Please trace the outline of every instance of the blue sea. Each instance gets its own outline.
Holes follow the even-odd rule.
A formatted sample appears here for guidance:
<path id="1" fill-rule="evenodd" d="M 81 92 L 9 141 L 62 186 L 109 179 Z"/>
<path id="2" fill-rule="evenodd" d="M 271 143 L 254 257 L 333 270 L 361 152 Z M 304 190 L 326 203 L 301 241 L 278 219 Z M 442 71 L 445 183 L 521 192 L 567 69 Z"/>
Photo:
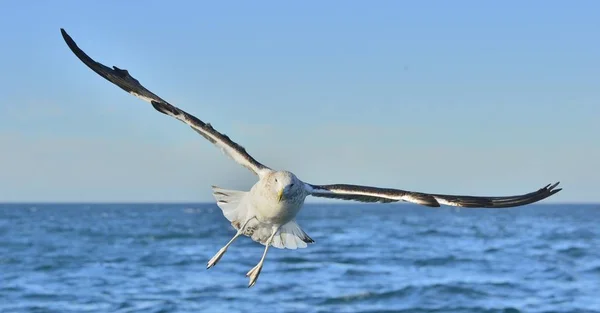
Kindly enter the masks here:
<path id="1" fill-rule="evenodd" d="M 477 209 L 429 208 L 407 204 L 308 204 L 298 217 L 299 224 L 317 242 L 306 249 L 294 250 L 270 249 L 262 272 L 255 286 L 248 289 L 245 273 L 257 263 L 264 248 L 246 237 L 238 239 L 214 268 L 206 269 L 207 262 L 235 233 L 214 203 L 204 204 L 0 204 L 0 312 L 212 312 L 486 312 L 600 312 L 600 205 L 532 205 L 510 209 Z"/>

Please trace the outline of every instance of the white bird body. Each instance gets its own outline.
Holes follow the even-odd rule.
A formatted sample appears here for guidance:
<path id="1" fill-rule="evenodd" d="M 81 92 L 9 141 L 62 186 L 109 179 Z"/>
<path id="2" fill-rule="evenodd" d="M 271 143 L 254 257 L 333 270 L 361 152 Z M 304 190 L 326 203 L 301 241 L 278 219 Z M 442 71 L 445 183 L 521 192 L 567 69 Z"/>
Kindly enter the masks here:
<path id="1" fill-rule="evenodd" d="M 304 184 L 292 173 L 285 171 L 269 171 L 256 182 L 248 192 L 224 189 L 213 185 L 213 194 L 224 215 L 237 231 L 247 222 L 243 234 L 262 244 L 266 244 L 272 233 L 273 226 L 280 229 L 274 238 L 272 245 L 277 248 L 297 249 L 307 247 L 307 243 L 315 242 L 295 223 L 295 218 L 303 206 L 307 194 L 304 188 Z M 281 191 L 281 199 L 279 196 Z"/>
<path id="2" fill-rule="evenodd" d="M 127 92 L 151 104 L 158 111 L 174 118 L 186 124 L 238 163 L 251 171 L 258 176 L 258 180 L 249 191 L 227 190 L 213 185 L 213 194 L 224 215 L 237 230 L 236 235 L 208 261 L 207 269 L 215 265 L 235 239 L 243 234 L 266 246 L 258 264 L 246 274 L 250 277 L 249 287 L 254 285 L 263 265 L 269 246 L 288 249 L 306 248 L 307 244 L 315 242 L 296 224 L 295 217 L 302 208 L 306 196 L 310 196 L 367 202 L 377 202 L 384 203 L 404 201 L 431 207 L 438 207 L 444 205 L 473 208 L 504 208 L 524 205 L 542 200 L 560 191 L 556 183 L 526 194 L 513 196 L 493 197 L 450 195 L 416 192 L 397 189 L 344 184 L 314 185 L 300 181 L 295 175 L 287 171 L 275 171 L 257 161 L 241 146 L 222 133 L 218 132 L 209 124 L 169 103 L 144 87 L 125 70 L 116 67 L 110 68 L 94 60 L 81 50 L 67 33 L 61 28 L 63 38 L 73 53 L 87 66 L 98 74 Z"/>
<path id="3" fill-rule="evenodd" d="M 285 171 L 276 171 L 268 170 L 263 172 L 259 179 L 248 192 L 228 190 L 213 186 L 213 194 L 224 215 L 238 232 L 230 241 L 211 258 L 207 264 L 207 268 L 213 267 L 221 258 L 233 241 L 242 234 L 251 238 L 255 241 L 266 246 L 262 257 L 258 264 L 245 275 L 250 277 L 249 287 L 254 285 L 262 268 L 269 246 L 273 246 L 282 249 L 289 249 L 306 248 L 308 243 L 314 242 L 297 224 L 294 219 L 303 206 L 307 193 L 302 182 L 292 173 Z"/>

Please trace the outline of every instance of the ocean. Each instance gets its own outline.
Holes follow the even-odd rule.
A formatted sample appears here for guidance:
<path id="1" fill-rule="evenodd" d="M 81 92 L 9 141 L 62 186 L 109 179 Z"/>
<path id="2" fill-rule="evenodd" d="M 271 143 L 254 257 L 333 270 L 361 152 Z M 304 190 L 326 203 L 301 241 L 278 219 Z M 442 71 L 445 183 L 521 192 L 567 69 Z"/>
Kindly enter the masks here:
<path id="1" fill-rule="evenodd" d="M 245 237 L 239 238 L 214 268 L 206 269 L 206 262 L 234 235 L 234 231 L 214 203 L 202 204 L 0 204 L 0 312 L 155 312 L 303 312 L 600 312 L 600 205 L 531 205 L 509 209 L 483 209 L 429 208 L 408 204 L 356 204 L 355 203 L 307 204 L 296 220 L 316 242 L 305 249 L 293 250 L 270 249 L 263 269 L 255 287 L 247 288 L 248 280 L 244 274 L 260 260 L 264 247 Z"/>

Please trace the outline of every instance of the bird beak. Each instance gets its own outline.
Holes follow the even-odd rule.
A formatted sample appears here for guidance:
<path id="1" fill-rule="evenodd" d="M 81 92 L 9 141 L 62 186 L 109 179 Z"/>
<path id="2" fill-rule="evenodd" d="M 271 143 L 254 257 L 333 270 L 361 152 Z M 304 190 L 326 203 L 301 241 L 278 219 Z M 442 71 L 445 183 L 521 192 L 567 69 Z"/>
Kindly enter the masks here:
<path id="1" fill-rule="evenodd" d="M 279 189 L 281 190 L 278 192 L 278 200 L 280 203 L 283 197 L 283 189 Z"/>

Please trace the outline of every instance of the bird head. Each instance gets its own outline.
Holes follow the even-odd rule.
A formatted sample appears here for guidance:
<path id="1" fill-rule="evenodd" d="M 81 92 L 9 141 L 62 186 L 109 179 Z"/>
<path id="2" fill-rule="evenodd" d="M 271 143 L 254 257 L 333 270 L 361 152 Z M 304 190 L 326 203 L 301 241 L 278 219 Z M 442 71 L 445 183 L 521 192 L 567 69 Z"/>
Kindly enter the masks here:
<path id="1" fill-rule="evenodd" d="M 295 175 L 290 172 L 286 171 L 280 171 L 274 173 L 272 177 L 272 186 L 274 186 L 274 192 L 276 193 L 278 202 L 284 201 L 287 198 L 296 193 L 301 186 L 301 182 Z"/>

